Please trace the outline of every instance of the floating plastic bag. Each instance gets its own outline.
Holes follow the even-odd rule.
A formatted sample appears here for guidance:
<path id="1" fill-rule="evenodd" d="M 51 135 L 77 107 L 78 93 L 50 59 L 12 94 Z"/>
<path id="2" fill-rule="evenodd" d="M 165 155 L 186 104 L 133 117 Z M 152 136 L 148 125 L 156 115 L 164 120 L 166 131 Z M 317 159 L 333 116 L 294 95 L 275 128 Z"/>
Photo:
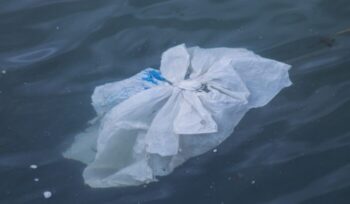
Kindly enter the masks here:
<path id="1" fill-rule="evenodd" d="M 80 160 L 88 165 L 83 173 L 84 181 L 92 187 L 131 186 L 156 181 L 156 177 L 169 174 L 178 166 L 190 158 L 204 153 L 219 145 L 233 132 L 234 128 L 249 109 L 264 106 L 283 88 L 291 85 L 288 74 L 290 65 L 261 57 L 245 49 L 220 48 L 206 49 L 197 47 L 187 48 L 182 44 L 169 49 L 162 56 L 160 70 L 148 68 L 128 79 L 103 85 L 96 88 L 92 96 L 92 103 L 98 115 L 87 130 L 76 137 L 72 146 L 64 153 L 64 157 Z"/>

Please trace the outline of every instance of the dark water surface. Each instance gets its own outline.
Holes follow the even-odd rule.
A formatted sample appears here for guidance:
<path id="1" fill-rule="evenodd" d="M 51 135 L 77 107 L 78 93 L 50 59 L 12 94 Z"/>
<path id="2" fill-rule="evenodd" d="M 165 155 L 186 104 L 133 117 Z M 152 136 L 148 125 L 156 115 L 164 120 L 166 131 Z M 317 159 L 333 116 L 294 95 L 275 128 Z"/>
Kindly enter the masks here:
<path id="1" fill-rule="evenodd" d="M 212 204 L 350 204 L 350 32 L 340 32 L 350 27 L 350 0 L 180 0 L 0 0 L 0 204 L 5 203 L 124 204 L 140 203 L 155 204 L 185 204 L 189 203 Z M 238 125 L 234 134 L 219 147 L 217 153 L 211 152 L 188 161 L 169 176 L 147 186 L 127 188 L 92 189 L 84 185 L 81 175 L 84 165 L 75 161 L 63 159 L 61 153 L 77 133 L 84 129 L 87 123 L 95 114 L 90 104 L 90 96 L 95 86 L 128 77 L 149 66 L 158 66 L 161 54 L 165 49 L 183 42 L 190 46 L 197 45 L 204 47 L 246 47 L 264 56 L 292 64 L 291 77 L 294 84 L 283 91 L 265 107 L 251 110 Z M 45 199 L 42 194 L 46 189 L 54 193 L 50 199 Z M 39 169 L 29 169 L 30 164 L 37 164 Z M 33 178 L 40 178 L 38 183 Z"/>

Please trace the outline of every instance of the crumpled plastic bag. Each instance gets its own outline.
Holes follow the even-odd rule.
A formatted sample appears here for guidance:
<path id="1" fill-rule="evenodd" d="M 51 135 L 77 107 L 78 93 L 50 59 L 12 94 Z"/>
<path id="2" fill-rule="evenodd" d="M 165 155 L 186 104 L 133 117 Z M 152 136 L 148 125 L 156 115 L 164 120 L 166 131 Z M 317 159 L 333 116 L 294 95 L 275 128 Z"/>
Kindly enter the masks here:
<path id="1" fill-rule="evenodd" d="M 78 160 L 88 164 L 83 173 L 84 181 L 92 187 L 109 187 L 138 185 L 155 181 L 157 176 L 162 176 L 170 173 L 178 166 L 190 158 L 204 153 L 216 147 L 232 133 L 235 127 L 249 109 L 264 106 L 283 88 L 291 85 L 288 73 L 290 65 L 261 57 L 245 49 L 219 48 L 205 49 L 198 47 L 188 48 L 183 44 L 171 48 L 163 53 L 159 70 L 148 68 L 128 79 L 99 86 L 95 90 L 92 96 L 92 103 L 98 115 L 86 131 L 78 135 L 70 148 L 64 153 L 65 157 Z"/>

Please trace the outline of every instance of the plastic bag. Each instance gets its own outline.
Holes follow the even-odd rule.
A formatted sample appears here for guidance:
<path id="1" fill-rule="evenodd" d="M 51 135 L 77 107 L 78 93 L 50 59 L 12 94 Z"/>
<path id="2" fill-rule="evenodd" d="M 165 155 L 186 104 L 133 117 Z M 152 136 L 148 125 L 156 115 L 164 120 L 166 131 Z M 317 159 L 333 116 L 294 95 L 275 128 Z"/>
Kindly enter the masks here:
<path id="1" fill-rule="evenodd" d="M 98 116 L 90 128 L 77 136 L 72 146 L 64 153 L 65 157 L 79 160 L 88 164 L 83 173 L 84 181 L 92 187 L 131 186 L 156 181 L 156 177 L 169 174 L 178 166 L 190 158 L 204 153 L 216 147 L 232 133 L 235 127 L 249 109 L 266 105 L 282 88 L 291 85 L 288 74 L 290 65 L 261 57 L 245 49 L 219 48 L 205 49 L 197 47 L 187 48 L 182 44 L 169 49 L 162 55 L 160 71 L 149 68 L 128 79 L 121 81 L 100 86 L 96 88 L 92 96 L 92 103 Z"/>

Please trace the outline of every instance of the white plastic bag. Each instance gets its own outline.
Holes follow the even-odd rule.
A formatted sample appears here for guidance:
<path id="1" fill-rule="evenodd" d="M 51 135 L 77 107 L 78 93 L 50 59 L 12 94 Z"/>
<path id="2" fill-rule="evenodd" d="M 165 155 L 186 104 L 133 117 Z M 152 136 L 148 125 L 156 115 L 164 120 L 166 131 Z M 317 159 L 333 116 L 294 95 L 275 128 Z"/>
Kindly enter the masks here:
<path id="1" fill-rule="evenodd" d="M 175 168 L 190 158 L 204 153 L 217 146 L 231 134 L 238 123 L 249 109 L 266 105 L 282 88 L 291 85 L 288 74 L 289 65 L 261 57 L 245 49 L 220 48 L 206 49 L 197 47 L 187 48 L 184 44 L 171 48 L 162 54 L 160 71 L 149 68 L 130 78 L 125 80 L 100 86 L 95 89 L 92 97 L 93 105 L 98 115 L 97 119 L 89 129 L 77 136 L 72 146 L 64 153 L 65 157 L 79 160 L 85 162 L 87 166 L 83 174 L 86 183 L 92 187 L 130 186 L 156 181 L 156 176 L 168 175 Z"/>

